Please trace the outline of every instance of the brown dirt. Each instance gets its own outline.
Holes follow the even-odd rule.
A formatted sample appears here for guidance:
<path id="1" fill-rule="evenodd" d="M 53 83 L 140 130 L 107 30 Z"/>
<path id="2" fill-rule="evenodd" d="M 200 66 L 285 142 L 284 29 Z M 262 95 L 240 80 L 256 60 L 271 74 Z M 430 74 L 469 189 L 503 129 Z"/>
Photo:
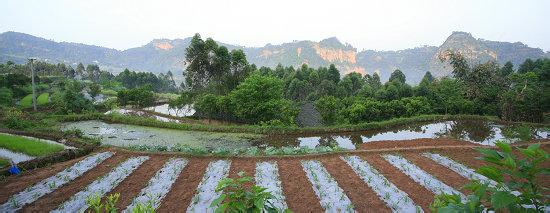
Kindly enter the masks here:
<path id="1" fill-rule="evenodd" d="M 405 154 L 404 157 L 416 165 L 423 170 L 427 172 L 435 177 L 439 180 L 455 189 L 467 194 L 470 193 L 462 188 L 464 185 L 470 182 L 469 180 L 446 167 L 441 165 L 434 161 L 418 154 Z"/>
<path id="2" fill-rule="evenodd" d="M 307 177 L 303 169 L 299 160 L 295 159 L 281 159 L 277 161 L 279 170 L 279 174 L 281 179 L 283 190 L 286 200 L 288 207 L 294 212 L 324 212 L 324 210 L 321 206 L 319 200 L 316 196 L 312 186 Z"/>
<path id="3" fill-rule="evenodd" d="M 472 149 L 468 150 L 466 150 L 462 152 L 458 152 L 446 150 L 439 150 L 434 153 L 439 153 L 452 159 L 463 164 L 468 167 L 474 169 L 474 170 L 482 166 L 486 165 L 486 163 L 485 162 L 478 159 L 476 158 L 481 156 L 476 150 Z"/>
<path id="4" fill-rule="evenodd" d="M 416 204 L 421 206 L 425 212 L 429 212 L 429 204 L 433 201 L 434 193 L 423 187 L 414 181 L 409 177 L 393 166 L 384 159 L 379 155 L 362 155 L 361 157 L 378 170 L 378 171 L 398 188 L 408 194 L 409 196 Z"/>
<path id="5" fill-rule="evenodd" d="M 130 203 L 134 197 L 138 195 L 141 190 L 146 186 L 148 182 L 154 175 L 158 170 L 160 170 L 165 163 L 167 159 L 166 157 L 158 157 L 154 156 L 156 157 L 152 157 L 146 161 L 110 192 L 104 196 L 102 200 L 105 202 L 107 195 L 119 193 L 120 195 L 119 199 L 116 205 L 117 210 L 122 210 L 126 208 Z"/>
<path id="6" fill-rule="evenodd" d="M 354 172 L 350 166 L 338 157 L 332 157 L 330 158 L 326 158 L 320 159 L 324 166 L 350 199 L 354 205 L 354 209 L 359 212 L 392 212 L 372 189 Z"/>
<path id="7" fill-rule="evenodd" d="M 39 182 L 56 174 L 64 169 L 73 165 L 77 162 L 83 159 L 84 157 L 79 158 L 45 167 L 38 169 L 33 170 L 25 171 L 21 174 L 17 176 L 11 176 L 5 179 L 1 185 L 0 183 L 0 203 L 4 203 L 13 195 Z"/>
<path id="8" fill-rule="evenodd" d="M 449 146 L 473 146 L 477 147 L 477 146 L 481 147 L 481 145 L 476 144 L 464 141 L 448 139 L 416 139 L 412 140 L 403 140 L 381 141 L 377 141 L 360 144 L 357 149 L 368 150 L 384 149 L 395 148 L 410 148 L 408 147 L 415 148 L 428 147 Z"/>
<path id="9" fill-rule="evenodd" d="M 254 159 L 247 159 L 233 158 L 235 159 L 231 159 L 231 164 L 229 173 L 228 177 L 231 178 L 239 178 L 238 173 L 242 171 L 245 172 L 246 176 L 251 177 L 252 177 L 252 182 L 244 185 L 246 187 L 250 187 L 253 185 L 255 172 L 256 162 Z"/>
<path id="10" fill-rule="evenodd" d="M 50 211 L 54 209 L 63 202 L 67 200 L 75 194 L 83 189 L 95 180 L 100 176 L 106 174 L 124 160 L 130 156 L 127 154 L 118 153 L 106 160 L 99 165 L 85 173 L 81 176 L 51 193 L 26 206 L 22 210 L 22 212 L 45 212 Z"/>
<path id="11" fill-rule="evenodd" d="M 187 166 L 183 170 L 172 187 L 170 191 L 161 202 L 161 204 L 157 210 L 157 212 L 182 212 L 186 210 L 196 192 L 198 185 L 201 180 L 204 173 L 211 159 L 201 158 L 195 158 L 190 160 Z"/>

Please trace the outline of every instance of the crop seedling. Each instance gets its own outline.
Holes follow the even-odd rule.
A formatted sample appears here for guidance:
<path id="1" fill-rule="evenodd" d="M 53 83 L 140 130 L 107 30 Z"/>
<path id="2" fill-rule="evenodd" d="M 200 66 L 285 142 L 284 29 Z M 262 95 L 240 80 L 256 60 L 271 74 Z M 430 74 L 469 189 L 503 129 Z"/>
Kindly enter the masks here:
<path id="1" fill-rule="evenodd" d="M 212 201 L 210 207 L 214 207 L 216 208 L 215 212 L 258 212 L 256 213 L 265 212 L 278 212 L 278 211 L 269 200 L 275 198 L 272 194 L 266 191 L 268 189 L 253 184 L 250 188 L 244 185 L 252 182 L 252 178 L 248 176 L 242 171 L 238 173 L 239 178 L 223 178 L 218 184 L 216 188 L 216 192 L 222 193 L 219 197 Z"/>

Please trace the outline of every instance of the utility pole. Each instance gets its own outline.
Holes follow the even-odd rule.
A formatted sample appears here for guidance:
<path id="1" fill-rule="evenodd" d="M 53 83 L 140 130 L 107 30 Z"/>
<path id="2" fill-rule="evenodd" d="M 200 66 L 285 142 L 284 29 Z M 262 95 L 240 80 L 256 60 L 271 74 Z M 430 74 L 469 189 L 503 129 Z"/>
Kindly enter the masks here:
<path id="1" fill-rule="evenodd" d="M 35 82 L 35 76 L 33 66 L 33 61 L 37 59 L 34 58 L 29 58 L 28 61 L 29 59 L 31 70 L 32 88 L 32 100 L 34 111 L 37 111 L 36 102 Z"/>

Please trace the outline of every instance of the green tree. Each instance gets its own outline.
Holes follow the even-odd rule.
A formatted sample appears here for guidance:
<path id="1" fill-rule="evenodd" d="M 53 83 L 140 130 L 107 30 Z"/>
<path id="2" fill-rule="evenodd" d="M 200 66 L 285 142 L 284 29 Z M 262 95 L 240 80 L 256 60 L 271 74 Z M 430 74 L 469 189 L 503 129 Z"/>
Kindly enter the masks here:
<path id="1" fill-rule="evenodd" d="M 507 76 L 515 72 L 514 71 L 514 70 L 512 62 L 509 61 L 504 64 L 504 65 L 500 70 L 501 75 L 503 76 Z"/>
<path id="2" fill-rule="evenodd" d="M 278 120 L 285 124 L 293 124 L 295 116 L 297 115 L 297 109 L 291 102 L 283 98 L 283 81 L 273 76 L 262 76 L 258 74 L 253 74 L 247 78 L 232 91 L 229 95 L 232 106 L 234 106 L 233 112 L 236 117 L 252 123 L 267 122 L 273 120 Z"/>
<path id="3" fill-rule="evenodd" d="M 0 106 L 10 106 L 12 105 L 14 100 L 13 99 L 13 93 L 10 88 L 2 87 L 0 89 Z"/>
<path id="4" fill-rule="evenodd" d="M 502 105 L 502 118 L 505 120 L 516 121 L 541 122 L 543 117 L 542 98 L 542 90 L 537 75 L 531 71 L 526 73 L 515 73 L 510 75 L 511 83 L 510 89 L 503 95 Z"/>
<path id="5" fill-rule="evenodd" d="M 320 114 L 322 118 L 323 123 L 326 125 L 331 125 L 336 123 L 337 115 L 338 111 L 340 107 L 339 104 L 340 100 L 336 98 L 333 96 L 324 96 L 315 101 L 315 107 Z"/>
<path id="6" fill-rule="evenodd" d="M 406 80 L 406 76 L 398 69 L 396 69 L 396 70 L 392 72 L 390 77 L 389 80 L 390 82 L 395 81 L 399 82 L 403 84 L 405 84 Z"/>

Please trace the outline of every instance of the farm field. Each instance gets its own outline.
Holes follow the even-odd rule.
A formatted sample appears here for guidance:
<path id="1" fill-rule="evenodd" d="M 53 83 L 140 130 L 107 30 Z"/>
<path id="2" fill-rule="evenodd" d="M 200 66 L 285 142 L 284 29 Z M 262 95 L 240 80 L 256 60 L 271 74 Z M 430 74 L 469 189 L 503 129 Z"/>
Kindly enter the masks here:
<path id="1" fill-rule="evenodd" d="M 27 171 L 18 177 L 8 177 L 0 187 L 0 212 L 11 212 L 20 210 L 24 212 L 73 212 L 86 210 L 85 197 L 97 192 L 102 197 L 115 193 L 120 193 L 120 199 L 116 207 L 120 210 L 130 209 L 138 202 L 151 201 L 158 212 L 168 212 L 181 211 L 185 209 L 189 212 L 213 212 L 209 203 L 219 195 L 214 189 L 218 181 L 225 177 L 236 177 L 238 172 L 243 171 L 254 179 L 256 184 L 266 188 L 276 196 L 273 202 L 278 208 L 288 208 L 295 212 L 319 212 L 323 211 L 358 212 L 374 211 L 381 212 L 404 212 L 429 211 L 428 205 L 433 201 L 434 195 L 443 192 L 451 192 L 465 197 L 469 192 L 460 188 L 472 178 L 484 182 L 489 180 L 473 171 L 484 163 L 474 158 L 478 155 L 471 146 L 441 145 L 437 147 L 421 147 L 414 149 L 396 146 L 392 149 L 371 147 L 367 150 L 358 150 L 345 153 L 287 157 L 253 157 L 241 158 L 195 157 L 169 153 L 151 153 L 133 152 L 117 148 L 103 148 L 87 156 L 35 170 Z M 544 141 L 542 146 L 547 152 L 550 148 L 548 141 Z M 550 181 L 543 180 L 544 187 L 550 187 Z"/>
<path id="2" fill-rule="evenodd" d="M 30 94 L 21 99 L 20 104 L 21 107 L 25 108 L 32 107 L 32 94 Z M 38 96 L 37 97 L 37 105 L 44 105 L 48 103 L 49 99 L 49 93 L 43 93 Z"/>
<path id="3" fill-rule="evenodd" d="M 0 133 L 0 148 L 6 149 L 11 151 L 25 154 L 31 156 L 42 156 L 46 155 L 63 150 L 64 146 L 60 144 L 50 143 L 46 142 L 42 140 L 21 136 L 5 134 Z"/>

